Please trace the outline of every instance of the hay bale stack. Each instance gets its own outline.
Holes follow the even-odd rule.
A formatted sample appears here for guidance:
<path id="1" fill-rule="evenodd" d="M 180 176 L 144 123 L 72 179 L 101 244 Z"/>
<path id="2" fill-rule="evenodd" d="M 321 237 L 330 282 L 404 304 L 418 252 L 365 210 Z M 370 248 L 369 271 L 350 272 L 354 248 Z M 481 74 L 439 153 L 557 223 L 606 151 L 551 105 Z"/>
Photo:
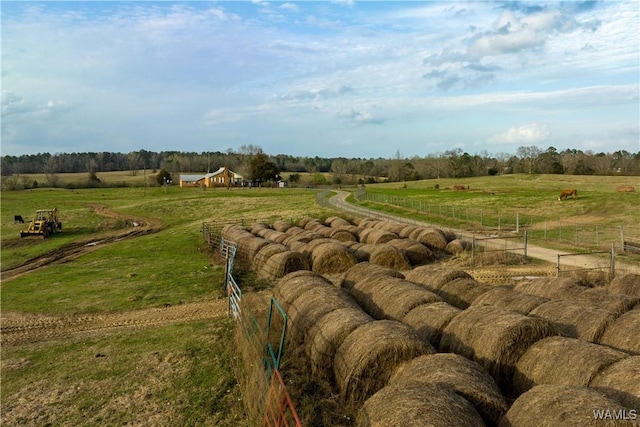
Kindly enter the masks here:
<path id="1" fill-rule="evenodd" d="M 559 384 L 581 386 L 588 386 L 598 373 L 607 367 L 629 356 L 624 353 L 604 346 L 566 337 L 555 336 L 543 339 L 531 345 L 518 361 L 516 365 L 513 381 L 513 387 L 516 395 L 522 394 L 533 387 L 540 384 Z"/>
<path id="2" fill-rule="evenodd" d="M 412 233 L 411 238 L 425 245 L 434 251 L 445 251 L 448 241 L 443 231 L 435 228 L 428 228 L 418 233 Z"/>
<path id="3" fill-rule="evenodd" d="M 350 292 L 353 297 L 366 312 L 376 319 L 392 319 L 401 321 L 409 311 L 423 304 L 428 304 L 441 301 L 440 297 L 420 286 L 400 278 L 384 276 L 380 276 L 364 281 L 360 281 L 350 288 Z"/>
<path id="4" fill-rule="evenodd" d="M 640 407 L 640 356 L 632 356 L 611 365 L 596 376 L 589 385 L 591 387 L 613 400 L 630 409 L 635 408 L 637 411 Z"/>
<path id="5" fill-rule="evenodd" d="M 365 228 L 360 231 L 358 238 L 359 237 L 360 242 L 375 245 L 389 242 L 390 241 L 399 238 L 397 234 L 386 231 L 380 229 L 372 228 Z"/>
<path id="6" fill-rule="evenodd" d="M 592 389 L 584 387 L 566 385 L 544 384 L 533 388 L 519 397 L 514 402 L 510 408 L 500 421 L 499 427 L 529 427 L 533 425 L 554 427 L 555 426 L 629 426 L 629 422 L 621 420 L 594 420 L 594 410 L 610 410 L 609 414 L 614 411 L 622 411 L 626 410 L 621 405 Z"/>
<path id="7" fill-rule="evenodd" d="M 295 251 L 288 250 L 271 255 L 259 272 L 259 276 L 274 279 L 278 279 L 290 273 L 301 270 L 310 270 L 310 266 L 308 258 L 301 253 Z"/>
<path id="8" fill-rule="evenodd" d="M 312 250 L 311 257 L 311 261 L 312 271 L 321 274 L 341 273 L 345 272 L 358 263 L 357 260 L 348 248 L 338 243 L 325 243 Z"/>
<path id="9" fill-rule="evenodd" d="M 408 239 L 395 239 L 388 242 L 388 244 L 394 246 L 402 252 L 409 261 L 412 267 L 429 264 L 435 262 L 435 257 L 432 251 L 424 245 L 414 240 L 406 238 Z"/>
<path id="10" fill-rule="evenodd" d="M 445 284 L 459 278 L 473 279 L 473 277 L 467 273 L 461 270 L 457 270 L 437 268 L 430 266 L 420 266 L 404 273 L 406 279 L 422 285 L 435 292 L 436 292 Z"/>
<path id="11" fill-rule="evenodd" d="M 446 248 L 445 246 L 445 251 L 452 254 L 457 254 L 472 250 L 472 245 L 468 241 L 460 239 L 453 239 L 447 243 Z"/>
<path id="12" fill-rule="evenodd" d="M 385 385 L 396 368 L 403 362 L 424 354 L 435 353 L 434 349 L 418 337 L 415 331 L 408 326 L 394 320 L 378 320 L 359 326 L 346 337 L 336 352 L 334 363 L 334 375 L 343 400 L 348 403 L 361 403 Z"/>
<path id="13" fill-rule="evenodd" d="M 357 283 L 370 280 L 371 278 L 375 278 L 385 276 L 391 277 L 404 278 L 403 274 L 395 270 L 375 264 L 371 264 L 367 262 L 359 262 L 359 263 L 350 268 L 346 273 L 343 283 L 343 287 L 349 290 Z"/>
<path id="14" fill-rule="evenodd" d="M 529 294 L 534 295 L 551 300 L 556 299 L 560 299 L 569 294 L 574 294 L 584 289 L 580 284 L 579 280 L 572 278 L 561 278 L 554 277 L 550 278 L 540 278 L 524 281 L 518 284 L 514 288 L 515 290 Z"/>
<path id="15" fill-rule="evenodd" d="M 632 274 L 620 275 L 615 277 L 609 284 L 606 288 L 612 293 L 625 295 L 636 298 L 640 298 L 640 274 Z"/>
<path id="16" fill-rule="evenodd" d="M 470 305 L 477 306 L 485 305 L 496 306 L 515 311 L 525 315 L 529 314 L 533 309 L 548 301 L 548 299 L 517 291 L 505 286 L 498 286 L 491 289 L 476 298 Z"/>
<path id="17" fill-rule="evenodd" d="M 342 242 L 357 242 L 358 238 L 354 234 L 347 230 L 341 229 L 329 228 L 328 237 L 335 240 Z"/>
<path id="18" fill-rule="evenodd" d="M 471 403 L 457 393 L 450 387 L 443 384 L 396 384 L 385 387 L 377 392 L 366 401 L 358 413 L 355 422 L 356 427 L 443 427 L 458 426 L 479 427 L 485 425 L 481 417 Z"/>
<path id="19" fill-rule="evenodd" d="M 260 272 L 270 257 L 278 253 L 285 252 L 289 250 L 287 246 L 277 243 L 269 243 L 261 248 L 253 259 L 252 266 L 253 271 Z"/>
<path id="20" fill-rule="evenodd" d="M 368 260 L 370 263 L 380 265 L 400 271 L 411 269 L 411 264 L 403 252 L 399 249 L 389 244 L 384 243 L 382 244 L 377 244 L 373 247 Z"/>
<path id="21" fill-rule="evenodd" d="M 516 363 L 529 347 L 540 339 L 557 334 L 555 327 L 545 320 L 526 316 L 519 313 L 497 307 L 487 306 L 477 306 L 468 308 L 452 319 L 448 326 L 444 329 L 440 343 L 440 351 L 456 353 L 480 363 L 507 393 L 511 390 L 511 384 Z"/>
<path id="22" fill-rule="evenodd" d="M 601 344 L 632 354 L 640 354 L 640 306 L 626 313 L 617 318 L 614 322 L 607 326 L 603 334 L 598 341 Z"/>
<path id="23" fill-rule="evenodd" d="M 284 220 L 280 219 L 273 222 L 272 227 L 273 229 L 278 231 L 281 232 L 288 232 L 286 231 L 294 226 L 290 223 Z"/>
<path id="24" fill-rule="evenodd" d="M 568 337 L 577 338 L 585 341 L 597 343 L 607 328 L 618 318 L 618 314 L 612 313 L 604 309 L 597 307 L 587 307 L 575 304 L 565 300 L 551 300 L 533 309 L 529 314 L 531 316 L 541 318 L 553 323 L 560 330 L 562 334 Z"/>
<path id="25" fill-rule="evenodd" d="M 439 353 L 420 356 L 401 365 L 389 380 L 389 385 L 403 384 L 444 384 L 471 403 L 488 425 L 496 425 L 500 418 L 506 413 L 508 406 L 505 398 L 493 379 L 479 364 L 459 355 L 448 353 Z"/>
<path id="26" fill-rule="evenodd" d="M 358 261 L 360 263 L 365 262 L 369 262 L 370 256 L 375 247 L 375 245 L 360 243 L 349 246 L 354 256 Z"/>
<path id="27" fill-rule="evenodd" d="M 286 311 L 293 301 L 306 291 L 318 287 L 333 287 L 332 283 L 325 278 L 310 271 L 305 270 L 301 270 L 286 275 L 278 281 L 273 290 L 273 295 Z"/>
<path id="28" fill-rule="evenodd" d="M 428 342 L 435 348 L 439 347 L 441 338 L 443 331 L 453 318 L 463 311 L 445 302 L 436 302 L 429 304 L 424 304 L 416 307 L 407 313 L 402 320 L 402 322 L 412 327 L 424 341 Z"/>
<path id="29" fill-rule="evenodd" d="M 334 359 L 337 350 L 349 334 L 358 327 L 375 320 L 361 309 L 348 307 L 335 310 L 328 313 L 321 318 L 309 329 L 306 341 L 306 353 L 310 363 L 312 374 L 317 378 L 328 381 L 334 385 L 333 369 Z"/>
<path id="30" fill-rule="evenodd" d="M 291 325 L 289 336 L 292 341 L 298 343 L 304 343 L 310 328 L 320 320 L 323 316 L 332 311 L 343 308 L 360 309 L 349 293 L 332 285 L 328 287 L 321 286 L 312 288 L 299 295 L 289 306 L 287 310 L 288 315 Z"/>
<path id="31" fill-rule="evenodd" d="M 476 282 L 474 279 L 464 278 L 458 278 L 445 283 L 440 287 L 436 293 L 445 301 L 454 306 L 461 309 L 466 309 L 472 304 L 475 299 L 492 289 L 492 286 Z"/>

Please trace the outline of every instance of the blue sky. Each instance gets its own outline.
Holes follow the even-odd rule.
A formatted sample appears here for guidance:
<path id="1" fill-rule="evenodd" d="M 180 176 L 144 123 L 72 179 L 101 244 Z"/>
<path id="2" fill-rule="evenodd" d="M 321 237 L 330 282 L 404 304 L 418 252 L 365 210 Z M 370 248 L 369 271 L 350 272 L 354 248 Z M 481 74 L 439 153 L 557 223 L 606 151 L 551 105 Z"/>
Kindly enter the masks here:
<path id="1" fill-rule="evenodd" d="M 469 153 L 513 153 L 521 146 L 573 148 L 597 152 L 640 151 L 639 64 L 639 1 L 564 2 L 350 1 L 309 2 L 215 1 L 203 2 L 58 2 L 2 1 L 2 155 L 104 151 L 116 152 L 177 150 L 195 152 L 237 150 L 246 143 L 261 146 L 266 153 L 329 157 L 407 157 L 432 155 L 459 148 Z"/>

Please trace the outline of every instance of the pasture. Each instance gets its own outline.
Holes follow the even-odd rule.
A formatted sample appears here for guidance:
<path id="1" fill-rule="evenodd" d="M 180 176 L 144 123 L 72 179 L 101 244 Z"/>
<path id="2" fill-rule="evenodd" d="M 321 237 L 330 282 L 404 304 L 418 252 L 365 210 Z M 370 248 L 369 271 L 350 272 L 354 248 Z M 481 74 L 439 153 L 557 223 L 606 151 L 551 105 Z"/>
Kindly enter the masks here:
<path id="1" fill-rule="evenodd" d="M 200 233 L 202 222 L 238 222 L 248 225 L 282 219 L 294 223 L 304 217 L 325 218 L 336 213 L 315 204 L 316 191 L 300 189 L 190 189 L 151 187 L 131 187 L 69 190 L 44 188 L 2 193 L 0 238 L 3 276 L 1 287 L 2 320 L 39 319 L 90 317 L 97 319 L 116 315 L 219 300 L 224 268 L 208 251 Z M 197 319 L 182 323 L 160 323 L 156 326 L 107 329 L 2 346 L 2 414 L 8 424 L 118 425 L 162 421 L 162 425 L 249 425 L 241 403 L 241 394 L 233 374 L 231 348 L 233 325 L 225 320 Z M 463 180 L 443 180 L 367 185 L 369 191 L 462 206 L 484 206 L 504 210 L 522 209 L 532 213 L 594 218 L 605 223 L 637 227 L 638 193 L 615 193 L 617 185 L 637 185 L 637 178 L 542 176 L 517 175 Z M 21 214 L 27 222 L 36 209 L 58 207 L 64 232 L 47 239 L 20 239 L 19 231 L 26 224 L 14 224 L 14 215 Z M 66 250 L 78 241 L 90 250 L 69 262 L 56 263 L 6 279 L 4 273 L 34 258 Z M 123 229 L 131 217 L 146 221 L 152 231 L 138 237 L 119 240 L 100 246 L 100 241 Z M 560 189 L 578 187 L 579 200 L 556 201 Z M 469 191 L 446 191 L 457 184 L 469 185 Z M 254 287 L 258 281 L 248 276 L 241 286 Z M 557 179 L 576 179 L 567 183 Z"/>

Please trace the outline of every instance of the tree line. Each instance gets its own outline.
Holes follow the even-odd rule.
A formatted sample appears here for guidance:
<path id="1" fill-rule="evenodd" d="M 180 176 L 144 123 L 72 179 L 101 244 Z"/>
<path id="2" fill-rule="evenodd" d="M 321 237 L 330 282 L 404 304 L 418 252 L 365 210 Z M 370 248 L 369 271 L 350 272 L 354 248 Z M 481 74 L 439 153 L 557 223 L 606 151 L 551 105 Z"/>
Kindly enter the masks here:
<path id="1" fill-rule="evenodd" d="M 160 170 L 168 174 L 191 173 L 205 173 L 226 166 L 250 180 L 269 181 L 279 179 L 281 173 L 286 173 L 295 180 L 304 172 L 314 175 L 330 172 L 336 184 L 388 181 L 394 182 L 437 178 L 457 178 L 518 173 L 537 174 L 606 175 L 640 176 L 640 152 L 632 153 L 622 150 L 611 153 L 586 151 L 571 149 L 560 151 L 551 146 L 544 150 L 535 146 L 523 146 L 518 148 L 515 154 L 504 154 L 491 155 L 485 151 L 473 155 L 458 149 L 454 149 L 421 157 L 404 158 L 398 150 L 392 158 L 301 157 L 283 154 L 271 155 L 265 154 L 260 146 L 244 145 L 237 150 L 204 152 L 154 151 L 140 150 L 127 153 L 95 152 L 1 156 L 1 172 L 3 176 L 43 173 L 52 176 L 61 173 L 88 173 L 92 177 L 96 177 L 96 173 L 112 171 L 130 171 L 134 175 L 144 169 L 155 172 Z"/>

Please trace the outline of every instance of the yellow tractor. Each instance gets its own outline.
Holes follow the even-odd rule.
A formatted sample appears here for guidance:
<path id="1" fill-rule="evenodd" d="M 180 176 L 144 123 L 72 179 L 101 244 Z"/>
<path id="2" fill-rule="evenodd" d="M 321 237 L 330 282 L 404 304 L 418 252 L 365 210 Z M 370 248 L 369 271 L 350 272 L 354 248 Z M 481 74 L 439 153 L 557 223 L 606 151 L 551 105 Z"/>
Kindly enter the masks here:
<path id="1" fill-rule="evenodd" d="M 46 238 L 51 234 L 58 232 L 62 229 L 62 224 L 58 219 L 57 212 L 58 214 L 57 208 L 52 209 L 42 210 L 37 210 L 34 217 L 29 224 L 27 230 L 21 230 L 20 235 L 21 237 L 34 236 L 42 236 L 42 238 Z"/>

